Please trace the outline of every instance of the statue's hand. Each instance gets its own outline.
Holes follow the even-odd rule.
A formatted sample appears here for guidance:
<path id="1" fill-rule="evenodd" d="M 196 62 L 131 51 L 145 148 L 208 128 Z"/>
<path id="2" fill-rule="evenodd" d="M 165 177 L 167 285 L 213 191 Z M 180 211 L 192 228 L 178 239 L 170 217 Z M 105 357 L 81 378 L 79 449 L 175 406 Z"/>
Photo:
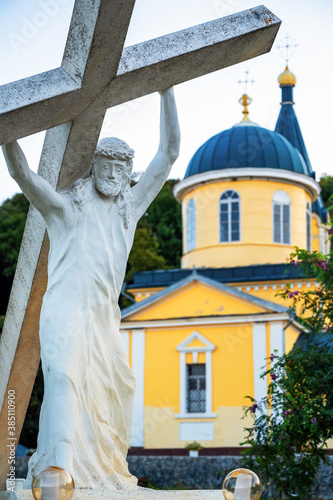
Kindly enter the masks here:
<path id="1" fill-rule="evenodd" d="M 17 141 L 12 142 L 1 146 L 6 162 L 10 174 L 17 182 L 21 175 L 22 175 L 29 170 L 28 164 L 23 152 L 20 147 Z"/>
<path id="2" fill-rule="evenodd" d="M 162 98 L 163 97 L 164 97 L 168 95 L 169 94 L 173 94 L 173 87 L 171 87 L 166 89 L 160 90 L 158 92 Z"/>

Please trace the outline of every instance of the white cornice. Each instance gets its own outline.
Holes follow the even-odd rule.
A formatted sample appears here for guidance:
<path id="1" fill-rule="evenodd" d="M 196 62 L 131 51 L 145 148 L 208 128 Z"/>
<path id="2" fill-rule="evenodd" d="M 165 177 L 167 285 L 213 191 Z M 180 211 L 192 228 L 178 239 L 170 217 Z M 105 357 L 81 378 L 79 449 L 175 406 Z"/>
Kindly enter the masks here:
<path id="1" fill-rule="evenodd" d="M 204 317 L 206 318 L 198 317 L 173 319 L 126 321 L 122 321 L 120 325 L 120 331 L 125 330 L 140 330 L 149 328 L 152 329 L 159 328 L 184 327 L 184 328 L 197 326 L 231 324 L 237 324 L 241 323 L 254 324 L 260 322 L 274 322 L 289 321 L 290 318 L 288 313 L 260 313 L 262 314 L 226 316 Z"/>
<path id="2" fill-rule="evenodd" d="M 176 184 L 173 190 L 176 199 L 181 203 L 183 196 L 195 188 L 201 185 L 213 183 L 219 181 L 254 179 L 270 180 L 277 182 L 285 182 L 290 184 L 297 185 L 307 190 L 314 202 L 316 200 L 321 190 L 319 184 L 312 178 L 306 175 L 287 170 L 270 168 L 232 168 L 230 169 L 224 169 L 205 172 L 188 177 Z"/>
<path id="3" fill-rule="evenodd" d="M 211 351 L 215 350 L 215 345 L 203 336 L 200 332 L 194 331 L 184 340 L 176 347 L 177 350 L 181 352 L 204 352 Z M 203 345 L 199 347 L 189 347 L 191 343 L 196 340 L 199 340 Z"/>

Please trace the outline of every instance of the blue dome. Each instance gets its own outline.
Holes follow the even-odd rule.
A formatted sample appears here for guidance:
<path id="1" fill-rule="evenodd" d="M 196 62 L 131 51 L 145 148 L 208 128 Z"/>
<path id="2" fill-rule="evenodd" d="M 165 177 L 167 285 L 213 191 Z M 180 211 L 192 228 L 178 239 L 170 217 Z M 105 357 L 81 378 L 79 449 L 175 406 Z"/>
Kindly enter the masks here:
<path id="1" fill-rule="evenodd" d="M 234 168 L 273 168 L 287 170 L 312 176 L 303 158 L 294 146 L 284 137 L 280 134 L 255 125 L 250 124 L 236 126 L 222 132 L 214 136 L 204 143 L 197 151 L 192 158 L 185 174 L 185 178 L 205 172 L 224 169 Z"/>

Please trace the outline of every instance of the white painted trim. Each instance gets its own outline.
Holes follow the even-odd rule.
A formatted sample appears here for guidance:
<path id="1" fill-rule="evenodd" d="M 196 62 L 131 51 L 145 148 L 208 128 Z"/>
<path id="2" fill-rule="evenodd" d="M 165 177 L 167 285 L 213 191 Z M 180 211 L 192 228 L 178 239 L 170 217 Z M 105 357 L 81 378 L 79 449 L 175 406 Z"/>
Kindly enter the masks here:
<path id="1" fill-rule="evenodd" d="M 241 168 L 231 169 L 216 170 L 194 175 L 184 179 L 174 186 L 173 192 L 178 201 L 181 202 L 184 195 L 199 185 L 210 183 L 214 183 L 218 181 L 225 181 L 235 179 L 245 179 L 243 178 L 251 179 L 255 178 L 260 179 L 284 182 L 305 188 L 311 197 L 312 201 L 315 201 L 319 195 L 321 191 L 319 184 L 312 178 L 306 175 L 282 169 L 264 168 Z"/>
<path id="2" fill-rule="evenodd" d="M 270 345 L 271 353 L 280 356 L 285 353 L 285 332 L 283 328 L 283 323 L 270 324 Z M 278 415 L 278 411 L 276 415 L 278 417 L 278 421 L 282 421 L 282 415 Z"/>
<path id="3" fill-rule="evenodd" d="M 317 214 L 314 212 L 312 212 L 311 215 L 314 219 L 315 218 L 319 226 L 319 224 L 322 224 L 322 221 L 318 214 Z"/>
<path id="4" fill-rule="evenodd" d="M 196 212 L 196 203 L 194 198 L 192 197 L 189 201 L 187 205 L 186 212 L 186 224 L 185 228 L 186 242 L 186 252 L 189 252 L 196 249 L 196 235 L 197 229 L 196 225 L 197 221 Z M 189 238 L 190 234 L 189 233 L 189 207 L 191 202 L 193 202 L 193 206 L 191 209 L 191 215 L 194 219 L 193 226 L 194 224 L 194 229 L 192 226 L 192 231 L 194 231 L 194 236 L 191 232 L 191 236 L 194 241 L 193 245 L 190 249 L 189 246 L 189 240 L 192 238 Z"/>
<path id="5" fill-rule="evenodd" d="M 180 414 L 185 414 L 186 412 L 186 353 L 187 352 L 184 351 L 180 352 Z"/>
<path id="6" fill-rule="evenodd" d="M 289 321 L 290 318 L 287 312 L 285 313 L 273 313 L 236 316 L 222 316 L 210 318 L 194 317 L 184 319 L 158 320 L 128 321 L 121 322 L 120 330 L 126 329 L 135 330 L 145 328 L 158 328 L 181 327 L 188 328 L 206 325 L 242 324 L 244 323 L 251 324 L 266 322 L 274 322 Z M 193 347 L 191 350 L 198 349 Z"/>
<path id="7" fill-rule="evenodd" d="M 267 377 L 261 379 L 262 367 L 265 365 L 267 356 L 266 329 L 266 324 L 253 324 L 253 362 L 254 384 L 254 397 L 256 401 L 260 401 L 262 399 L 267 396 Z"/>
<path id="8" fill-rule="evenodd" d="M 312 216 L 310 204 L 308 201 L 306 204 L 306 243 L 307 250 L 311 252 L 312 250 Z M 310 248 L 308 248 L 309 245 Z"/>
<path id="9" fill-rule="evenodd" d="M 188 442 L 195 440 L 200 442 L 203 441 L 214 441 L 214 422 L 208 421 L 202 422 L 196 422 L 194 421 L 190 422 L 179 422 L 179 440 Z"/>
<path id="10" fill-rule="evenodd" d="M 241 242 L 242 238 L 241 229 L 242 231 L 242 225 L 241 220 L 242 222 L 241 211 L 241 197 L 238 191 L 230 188 L 231 189 L 225 189 L 221 194 L 219 199 L 218 210 L 219 231 L 218 238 L 219 243 L 222 244 Z M 239 205 L 239 240 L 231 240 L 232 234 L 232 222 L 231 218 L 232 208 L 232 203 L 237 201 Z M 228 241 L 221 241 L 221 203 L 227 203 L 228 207 Z M 223 200 L 222 199 L 223 194 L 227 192 L 227 191 L 231 191 L 236 193 L 238 195 L 238 199 L 234 199 L 230 198 Z"/>
<path id="11" fill-rule="evenodd" d="M 124 346 L 125 351 L 127 355 L 127 358 L 129 358 L 129 332 L 126 330 L 122 331 L 121 332 L 121 336 Z"/>
<path id="12" fill-rule="evenodd" d="M 291 204 L 291 199 L 289 195 L 286 191 L 282 190 L 277 190 L 273 195 L 273 202 L 277 203 L 278 204 Z"/>
<path id="13" fill-rule="evenodd" d="M 183 352 L 201 352 L 212 351 L 215 349 L 215 345 L 213 344 L 197 331 L 194 331 L 183 341 L 176 347 L 178 351 Z M 204 344 L 203 346 L 195 347 L 189 347 L 190 345 L 194 340 L 198 340 Z"/>
<path id="14" fill-rule="evenodd" d="M 212 351 L 216 348 L 214 344 L 207 339 L 198 331 L 194 331 L 183 341 L 175 348 L 180 352 L 180 412 L 176 418 L 204 418 L 208 415 L 213 415 L 212 412 Z M 206 377 L 206 409 L 205 413 L 195 414 L 187 413 L 186 406 L 187 395 L 186 373 L 186 353 L 194 353 L 198 354 L 199 353 L 205 353 Z M 198 347 L 191 347 L 190 344 L 197 339 L 205 345 Z M 193 417 L 192 415 L 198 415 L 197 417 Z M 196 363 L 196 362 L 193 358 L 193 362 Z"/>
<path id="15" fill-rule="evenodd" d="M 279 357 L 285 353 L 285 333 L 283 327 L 283 323 L 273 323 L 271 324 L 270 325 L 270 349 L 272 354 L 276 353 Z"/>
<path id="16" fill-rule="evenodd" d="M 292 208 L 291 201 L 289 195 L 285 191 L 279 190 L 274 193 L 272 200 L 272 243 L 274 244 L 286 246 L 292 246 Z M 285 243 L 283 240 L 283 207 L 288 205 L 289 209 L 289 243 Z M 275 231 L 274 214 L 274 210 L 275 206 L 280 206 L 280 218 L 279 223 L 280 227 L 281 241 L 275 241 Z M 283 193 L 286 195 L 286 199 L 289 198 L 289 202 L 283 202 L 275 200 L 274 197 L 278 193 Z M 282 199 L 282 195 L 277 195 L 280 196 Z"/>
<path id="17" fill-rule="evenodd" d="M 210 351 L 212 350 L 206 351 L 205 355 L 206 359 L 206 414 L 212 413 L 212 351 Z"/>
<path id="18" fill-rule="evenodd" d="M 186 413 L 180 412 L 182 413 L 176 414 L 173 416 L 177 419 L 198 419 L 213 418 L 217 418 L 217 414 L 215 413 Z"/>
<path id="19" fill-rule="evenodd" d="M 144 447 L 144 379 L 145 357 L 145 330 L 141 329 L 132 332 L 132 368 L 136 381 L 136 389 L 134 398 L 133 411 L 132 429 L 131 446 Z"/>
<path id="20" fill-rule="evenodd" d="M 321 225 L 319 225 L 319 251 L 323 253 L 325 253 L 325 230 L 323 226 Z"/>

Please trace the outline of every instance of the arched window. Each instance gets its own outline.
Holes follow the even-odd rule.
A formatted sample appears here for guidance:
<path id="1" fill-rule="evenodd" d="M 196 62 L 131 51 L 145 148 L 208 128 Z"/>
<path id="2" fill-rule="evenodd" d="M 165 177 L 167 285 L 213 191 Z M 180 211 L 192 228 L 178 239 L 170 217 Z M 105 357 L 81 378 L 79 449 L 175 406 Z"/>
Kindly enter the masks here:
<path id="1" fill-rule="evenodd" d="M 290 245 L 291 241 L 290 233 L 291 233 L 290 222 L 291 218 L 290 214 L 291 210 L 291 201 L 289 195 L 285 192 L 281 190 L 275 192 L 273 196 L 273 242 L 275 243 L 286 244 Z"/>
<path id="2" fill-rule="evenodd" d="M 306 208 L 306 231 L 307 245 L 307 249 L 310 253 L 311 249 L 311 212 L 310 205 L 311 204 L 307 203 Z"/>
<path id="3" fill-rule="evenodd" d="M 194 199 L 191 199 L 188 204 L 187 209 L 187 250 L 188 252 L 196 248 L 196 220 L 195 207 L 195 203 Z"/>
<path id="4" fill-rule="evenodd" d="M 240 241 L 240 198 L 237 192 L 233 190 L 228 190 L 221 194 L 220 201 L 220 242 Z"/>

